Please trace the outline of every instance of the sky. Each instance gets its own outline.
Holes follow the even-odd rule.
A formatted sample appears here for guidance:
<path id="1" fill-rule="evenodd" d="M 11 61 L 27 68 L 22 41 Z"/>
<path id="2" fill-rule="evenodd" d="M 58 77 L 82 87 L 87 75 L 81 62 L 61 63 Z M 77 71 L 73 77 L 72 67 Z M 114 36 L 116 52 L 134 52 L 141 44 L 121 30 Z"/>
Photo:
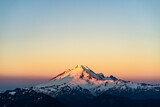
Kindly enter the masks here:
<path id="1" fill-rule="evenodd" d="M 0 76 L 2 80 L 0 83 L 6 84 L 15 81 L 23 80 L 24 82 L 28 80 L 28 83 L 35 83 L 34 80 L 44 80 L 49 79 L 69 68 L 74 68 L 77 64 L 86 65 L 97 73 L 101 72 L 105 75 L 113 75 L 119 78 L 139 82 L 156 83 L 160 83 L 160 9 L 160 0 L 16 0 L 12 1 L 1 0 L 0 3 Z"/>

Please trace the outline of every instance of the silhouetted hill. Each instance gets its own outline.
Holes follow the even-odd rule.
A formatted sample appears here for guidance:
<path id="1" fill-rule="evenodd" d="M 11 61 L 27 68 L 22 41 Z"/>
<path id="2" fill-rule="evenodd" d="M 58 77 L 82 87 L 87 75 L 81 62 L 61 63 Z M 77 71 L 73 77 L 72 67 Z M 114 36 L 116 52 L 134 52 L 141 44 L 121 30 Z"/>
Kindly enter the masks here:
<path id="1" fill-rule="evenodd" d="M 121 97 L 113 95 L 106 94 L 102 94 L 102 95 L 96 97 L 85 102 L 86 107 L 101 107 L 99 106 L 104 107 L 160 107 L 160 99 L 155 99 L 139 100 L 131 99 L 123 97 Z"/>
<path id="2" fill-rule="evenodd" d="M 0 107 L 67 107 L 63 104 L 62 104 L 58 101 L 56 99 L 44 94 L 35 92 L 34 90 L 22 89 L 17 88 L 17 89 L 11 91 L 7 91 L 4 93 L 0 94 Z"/>

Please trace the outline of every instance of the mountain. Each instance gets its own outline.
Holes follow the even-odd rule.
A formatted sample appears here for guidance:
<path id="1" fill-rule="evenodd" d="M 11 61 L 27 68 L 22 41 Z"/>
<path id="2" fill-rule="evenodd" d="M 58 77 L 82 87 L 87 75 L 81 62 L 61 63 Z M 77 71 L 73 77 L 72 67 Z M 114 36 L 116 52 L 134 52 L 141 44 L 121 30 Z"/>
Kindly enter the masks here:
<path id="1" fill-rule="evenodd" d="M 154 85 L 142 83 L 138 83 L 122 80 L 115 77 L 113 75 L 105 77 L 102 73 L 96 73 L 86 66 L 80 65 L 78 65 L 72 69 L 69 69 L 58 75 L 52 78 L 46 82 L 35 86 L 34 87 L 18 89 L 13 90 L 9 90 L 3 93 L 0 93 L 0 107 L 36 107 L 34 106 L 41 107 L 65 107 L 66 105 L 70 107 L 95 107 L 99 106 L 108 107 L 159 107 L 160 105 L 160 85 Z"/>
<path id="2" fill-rule="evenodd" d="M 60 98 L 67 96 L 73 96 L 71 97 L 77 99 L 76 95 L 77 96 L 79 96 L 78 100 L 80 99 L 91 98 L 95 96 L 97 96 L 104 93 L 107 94 L 111 94 L 120 96 L 125 97 L 133 98 L 138 99 L 156 98 L 160 98 L 160 85 L 153 85 L 141 83 L 138 83 L 127 81 L 122 80 L 115 77 L 111 75 L 106 77 L 101 73 L 97 74 L 92 71 L 91 69 L 86 66 L 81 65 L 77 65 L 75 68 L 71 69 L 69 69 L 58 75 L 46 82 L 38 85 L 34 87 L 34 90 L 38 92 L 44 93 L 53 97 Z"/>

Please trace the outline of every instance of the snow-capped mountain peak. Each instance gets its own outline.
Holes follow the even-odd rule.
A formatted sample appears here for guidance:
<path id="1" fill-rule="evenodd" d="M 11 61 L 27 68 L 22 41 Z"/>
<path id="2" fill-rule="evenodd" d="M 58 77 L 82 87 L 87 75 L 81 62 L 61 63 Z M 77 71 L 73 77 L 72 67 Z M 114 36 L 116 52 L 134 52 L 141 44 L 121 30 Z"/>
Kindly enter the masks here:
<path id="1" fill-rule="evenodd" d="M 86 66 L 82 65 L 78 65 L 74 68 L 78 68 L 85 69 L 83 70 L 90 69 Z"/>
<path id="2" fill-rule="evenodd" d="M 87 77 L 88 77 L 88 79 L 94 78 L 95 79 L 100 80 L 104 79 L 102 77 L 94 73 L 91 69 L 86 66 L 82 65 L 77 65 L 76 67 L 72 69 L 67 69 L 69 70 L 65 71 L 62 73 L 51 79 L 52 80 L 61 79 L 67 77 L 71 77 L 79 79 L 78 78 L 84 79 L 82 78 Z"/>
<path id="3" fill-rule="evenodd" d="M 64 95 L 66 91 L 68 91 L 72 92 L 72 90 L 84 91 L 83 92 L 84 94 L 87 89 L 87 92 L 93 94 L 91 95 L 96 95 L 100 94 L 104 92 L 113 92 L 117 91 L 120 92 L 136 90 L 141 90 L 146 91 L 151 90 L 151 91 L 156 89 L 156 90 L 160 91 L 160 86 L 146 85 L 141 84 L 128 81 L 125 81 L 117 78 L 111 75 L 106 77 L 101 73 L 94 73 L 91 69 L 86 66 L 82 65 L 78 65 L 72 69 L 69 69 L 60 74 L 56 76 L 50 80 L 44 83 L 38 85 L 34 87 L 35 90 L 39 92 L 42 92 L 47 94 L 51 94 L 51 96 L 57 96 L 59 93 L 61 96 L 62 92 Z"/>
<path id="4" fill-rule="evenodd" d="M 65 71 L 62 73 L 56 76 L 49 81 L 45 83 L 35 86 L 38 87 L 43 87 L 57 85 L 61 85 L 61 87 L 63 83 L 64 84 L 63 86 L 69 85 L 72 86 L 76 86 L 78 85 L 84 87 L 82 86 L 90 85 L 91 87 L 91 84 L 97 85 L 106 82 L 103 79 L 103 77 L 95 73 L 90 69 L 86 66 L 80 65 L 78 65 L 72 69 L 67 69 L 69 70 Z"/>

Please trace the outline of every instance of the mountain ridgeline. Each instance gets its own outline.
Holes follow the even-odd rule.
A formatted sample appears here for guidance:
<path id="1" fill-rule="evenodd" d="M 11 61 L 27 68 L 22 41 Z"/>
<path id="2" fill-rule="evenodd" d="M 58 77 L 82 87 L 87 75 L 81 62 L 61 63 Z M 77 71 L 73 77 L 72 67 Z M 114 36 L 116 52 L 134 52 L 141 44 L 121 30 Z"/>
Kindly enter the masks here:
<path id="1" fill-rule="evenodd" d="M 29 107 L 36 106 L 40 107 L 44 106 L 63 107 L 67 106 L 70 107 L 95 107 L 99 106 L 108 107 L 160 107 L 160 85 L 155 85 L 125 81 L 117 78 L 111 75 L 106 77 L 101 73 L 94 73 L 91 69 L 86 66 L 81 65 L 77 65 L 74 69 L 69 69 L 58 75 L 46 82 L 35 86 L 31 88 L 10 90 L 0 94 L 0 107 L 10 107 L 11 104 L 14 107 Z"/>

